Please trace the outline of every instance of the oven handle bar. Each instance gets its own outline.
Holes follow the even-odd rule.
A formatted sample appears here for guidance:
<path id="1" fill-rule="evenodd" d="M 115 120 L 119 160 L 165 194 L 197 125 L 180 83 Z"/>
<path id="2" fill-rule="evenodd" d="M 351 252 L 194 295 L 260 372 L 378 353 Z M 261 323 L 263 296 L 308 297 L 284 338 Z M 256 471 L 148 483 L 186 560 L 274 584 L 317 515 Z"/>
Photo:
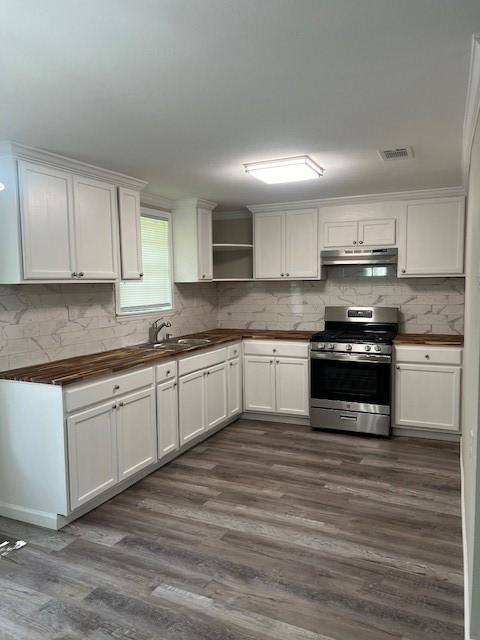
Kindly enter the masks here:
<path id="1" fill-rule="evenodd" d="M 387 363 L 391 362 L 391 355 L 376 355 L 348 353 L 328 352 L 330 353 L 311 351 L 310 355 L 311 359 L 331 360 L 342 361 L 349 361 L 369 363 Z"/>

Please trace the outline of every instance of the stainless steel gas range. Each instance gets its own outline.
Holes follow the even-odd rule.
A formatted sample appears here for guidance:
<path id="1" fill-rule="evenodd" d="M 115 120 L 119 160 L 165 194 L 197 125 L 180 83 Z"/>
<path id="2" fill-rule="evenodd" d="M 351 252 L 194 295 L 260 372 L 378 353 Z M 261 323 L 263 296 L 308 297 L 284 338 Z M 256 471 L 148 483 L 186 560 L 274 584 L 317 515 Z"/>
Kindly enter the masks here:
<path id="1" fill-rule="evenodd" d="M 311 368 L 310 411 L 312 428 L 318 428 L 359 432 L 388 436 L 391 430 L 391 373 L 393 340 L 398 331 L 398 309 L 393 307 L 327 307 L 325 314 L 325 330 L 311 337 Z"/>

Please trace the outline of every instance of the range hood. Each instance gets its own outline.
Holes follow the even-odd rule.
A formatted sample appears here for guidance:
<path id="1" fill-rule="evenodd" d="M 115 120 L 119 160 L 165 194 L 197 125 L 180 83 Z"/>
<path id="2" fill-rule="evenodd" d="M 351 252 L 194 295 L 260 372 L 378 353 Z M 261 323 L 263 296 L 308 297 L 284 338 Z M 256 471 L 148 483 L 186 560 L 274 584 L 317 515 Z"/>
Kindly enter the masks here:
<path id="1" fill-rule="evenodd" d="M 382 265 L 397 264 L 398 258 L 398 248 L 374 249 L 361 249 L 331 250 L 326 250 L 321 252 L 321 261 L 322 265 L 330 266 L 357 265 Z"/>

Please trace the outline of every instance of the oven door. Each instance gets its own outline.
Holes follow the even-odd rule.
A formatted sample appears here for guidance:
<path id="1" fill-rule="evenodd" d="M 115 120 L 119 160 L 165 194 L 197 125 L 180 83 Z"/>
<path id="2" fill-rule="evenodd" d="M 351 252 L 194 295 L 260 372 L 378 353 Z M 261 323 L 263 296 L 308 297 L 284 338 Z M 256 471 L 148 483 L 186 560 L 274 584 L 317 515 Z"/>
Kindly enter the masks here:
<path id="1" fill-rule="evenodd" d="M 385 355 L 311 352 L 311 406 L 316 408 L 347 410 L 390 415 L 391 386 L 391 356 Z"/>

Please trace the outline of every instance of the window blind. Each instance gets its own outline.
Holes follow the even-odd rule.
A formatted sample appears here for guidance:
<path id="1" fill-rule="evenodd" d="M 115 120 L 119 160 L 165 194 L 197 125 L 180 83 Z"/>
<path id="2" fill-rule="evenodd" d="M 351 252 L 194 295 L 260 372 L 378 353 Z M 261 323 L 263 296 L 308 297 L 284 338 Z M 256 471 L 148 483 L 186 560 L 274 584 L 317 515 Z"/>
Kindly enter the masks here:
<path id="1" fill-rule="evenodd" d="M 141 215 L 141 235 L 143 266 L 143 281 L 137 281 L 121 282 L 119 286 L 120 304 L 120 311 L 130 313 L 172 309 L 172 290 L 170 244 L 170 222 L 167 218 Z"/>

